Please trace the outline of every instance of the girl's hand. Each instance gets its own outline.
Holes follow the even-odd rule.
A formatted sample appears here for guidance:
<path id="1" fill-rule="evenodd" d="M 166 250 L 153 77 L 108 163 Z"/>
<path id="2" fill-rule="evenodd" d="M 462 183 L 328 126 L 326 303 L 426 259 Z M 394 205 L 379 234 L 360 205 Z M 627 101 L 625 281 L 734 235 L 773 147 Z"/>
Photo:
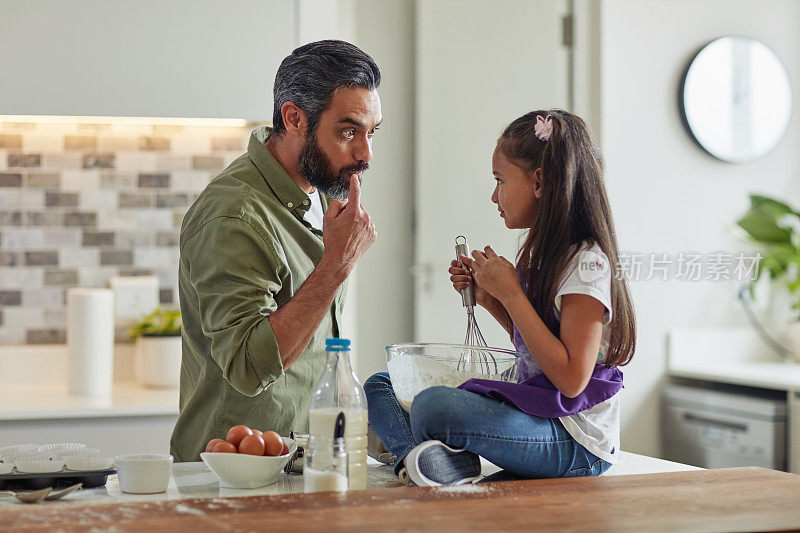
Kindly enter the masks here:
<path id="1" fill-rule="evenodd" d="M 491 247 L 486 246 L 483 253 L 474 249 L 472 253 L 472 259 L 462 255 L 461 260 L 472 272 L 476 285 L 480 287 L 502 303 L 521 290 L 517 272 L 513 264 L 505 258 L 497 255 Z"/>
<path id="2" fill-rule="evenodd" d="M 460 293 L 461 290 L 468 287 L 473 282 L 473 278 L 469 270 L 459 261 L 453 260 L 448 271 L 451 274 L 450 279 L 455 290 Z M 476 303 L 487 309 L 492 304 L 495 299 L 484 289 L 479 284 L 475 283 L 473 289 Z"/>

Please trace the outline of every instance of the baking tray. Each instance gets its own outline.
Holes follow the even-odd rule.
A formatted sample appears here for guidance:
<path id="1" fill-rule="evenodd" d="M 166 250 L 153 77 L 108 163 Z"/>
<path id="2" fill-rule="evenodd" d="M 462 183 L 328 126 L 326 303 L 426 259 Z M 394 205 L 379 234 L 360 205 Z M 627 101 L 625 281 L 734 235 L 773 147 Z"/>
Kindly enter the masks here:
<path id="1" fill-rule="evenodd" d="M 83 471 L 63 470 L 58 472 L 42 473 L 13 473 L 0 475 L 0 489 L 7 490 L 36 490 L 48 487 L 59 487 L 82 483 L 84 488 L 92 488 L 104 486 L 109 475 L 118 473 L 116 468 L 101 470 Z"/>

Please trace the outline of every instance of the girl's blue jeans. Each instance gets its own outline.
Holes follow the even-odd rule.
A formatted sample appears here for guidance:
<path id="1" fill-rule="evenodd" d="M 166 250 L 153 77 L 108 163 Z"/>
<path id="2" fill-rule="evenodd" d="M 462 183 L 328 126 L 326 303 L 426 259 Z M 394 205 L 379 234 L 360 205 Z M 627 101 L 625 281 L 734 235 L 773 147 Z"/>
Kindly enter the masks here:
<path id="1" fill-rule="evenodd" d="M 467 391 L 449 387 L 434 387 L 424 390 L 416 396 L 408 414 L 399 404 L 393 390 L 388 372 L 379 372 L 368 379 L 364 385 L 368 403 L 369 423 L 385 445 L 397 458 L 396 471 L 403 465 L 402 461 L 412 448 L 427 440 L 438 440 L 454 448 L 465 449 L 482 457 L 515 476 L 530 478 L 574 477 L 599 475 L 610 467 L 610 463 L 598 458 L 573 439 L 558 419 L 547 419 L 524 413 L 512 405 Z"/>

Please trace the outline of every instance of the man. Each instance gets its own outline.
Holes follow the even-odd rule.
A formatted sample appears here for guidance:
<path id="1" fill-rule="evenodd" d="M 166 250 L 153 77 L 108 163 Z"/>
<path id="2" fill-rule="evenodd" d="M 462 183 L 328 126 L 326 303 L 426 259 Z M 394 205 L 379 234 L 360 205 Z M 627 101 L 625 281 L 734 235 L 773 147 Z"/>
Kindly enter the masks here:
<path id="1" fill-rule="evenodd" d="M 210 439 L 224 436 L 231 426 L 241 424 L 286 435 L 291 431 L 307 431 L 310 393 L 325 364 L 325 338 L 339 335 L 346 279 L 378 234 L 360 202 L 360 178 L 372 157 L 372 137 L 382 119 L 378 94 L 381 73 L 372 58 L 350 43 L 328 40 L 304 45 L 285 58 L 278 70 L 274 86 L 273 129 L 259 128 L 252 133 L 247 153 L 239 157 L 207 186 L 183 219 L 180 242 L 179 292 L 183 323 L 183 353 L 180 384 L 180 414 L 171 439 L 171 452 L 177 461 L 196 461 Z"/>

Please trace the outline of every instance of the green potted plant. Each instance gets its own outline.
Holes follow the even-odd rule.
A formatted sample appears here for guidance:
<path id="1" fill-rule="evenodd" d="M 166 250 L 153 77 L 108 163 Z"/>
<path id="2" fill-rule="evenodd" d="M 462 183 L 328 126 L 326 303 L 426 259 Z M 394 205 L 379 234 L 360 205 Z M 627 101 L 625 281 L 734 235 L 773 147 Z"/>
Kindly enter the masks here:
<path id="1" fill-rule="evenodd" d="M 766 274 L 773 285 L 787 291 L 791 302 L 791 319 L 786 329 L 787 343 L 796 360 L 800 363 L 800 213 L 784 202 L 761 195 L 750 194 L 751 207 L 736 223 L 745 231 L 751 239 L 760 245 L 762 258 L 759 263 L 755 278 L 750 285 L 750 295 L 754 295 L 754 285 Z"/>
<path id="2" fill-rule="evenodd" d="M 145 387 L 168 387 L 173 388 L 179 385 L 181 359 L 181 315 L 179 310 L 169 310 L 158 307 L 151 313 L 143 317 L 130 331 L 130 337 L 136 341 L 136 377 Z"/>

